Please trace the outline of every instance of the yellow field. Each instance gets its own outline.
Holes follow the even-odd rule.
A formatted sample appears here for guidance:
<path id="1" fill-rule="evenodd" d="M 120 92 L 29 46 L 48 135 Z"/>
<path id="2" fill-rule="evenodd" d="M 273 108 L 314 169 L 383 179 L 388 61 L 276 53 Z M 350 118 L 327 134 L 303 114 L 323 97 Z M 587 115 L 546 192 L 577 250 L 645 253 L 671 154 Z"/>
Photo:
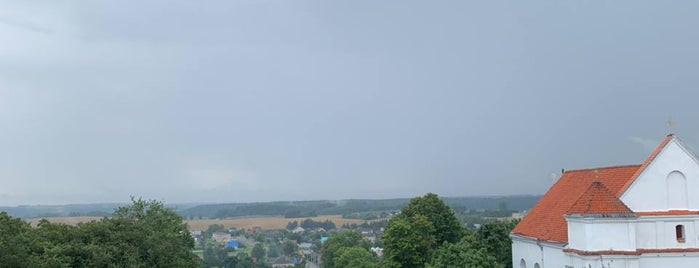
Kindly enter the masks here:
<path id="1" fill-rule="evenodd" d="M 77 217 L 48 217 L 44 219 L 46 219 L 50 222 L 55 223 L 61 223 L 71 225 L 77 225 L 78 223 L 82 223 L 102 219 L 102 217 L 79 216 Z M 28 222 L 33 226 L 36 226 L 38 223 L 42 218 L 35 218 L 26 220 Z"/>
<path id="2" fill-rule="evenodd" d="M 265 230 L 274 229 L 285 229 L 288 222 L 298 221 L 300 223 L 307 218 L 286 218 L 279 216 L 274 217 L 259 217 L 239 218 L 219 220 L 188 220 L 184 221 L 189 225 L 190 230 L 207 230 L 208 227 L 213 224 L 222 224 L 226 228 L 235 227 L 239 229 L 246 229 L 258 226 Z M 323 215 L 325 216 L 311 217 L 310 218 L 315 221 L 322 221 L 329 220 L 333 222 L 338 228 L 344 224 L 349 224 L 353 223 L 360 224 L 366 221 L 363 220 L 353 219 L 345 219 L 340 215 Z"/>

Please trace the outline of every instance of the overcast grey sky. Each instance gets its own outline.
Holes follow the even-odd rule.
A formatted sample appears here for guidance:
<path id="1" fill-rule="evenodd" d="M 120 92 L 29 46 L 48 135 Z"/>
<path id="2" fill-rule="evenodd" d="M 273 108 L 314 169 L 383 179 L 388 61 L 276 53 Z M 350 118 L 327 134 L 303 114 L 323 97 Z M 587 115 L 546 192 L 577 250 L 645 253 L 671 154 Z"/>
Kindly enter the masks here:
<path id="1" fill-rule="evenodd" d="M 668 131 L 664 122 L 670 117 L 676 122 L 674 130 L 690 147 L 699 148 L 699 1 L 288 1 L 46 1 L 0 1 L 0 205 L 76 203 L 126 201 L 132 195 L 174 202 L 213 202 L 410 197 L 432 191 L 443 196 L 542 194 L 562 169 L 640 163 Z"/>

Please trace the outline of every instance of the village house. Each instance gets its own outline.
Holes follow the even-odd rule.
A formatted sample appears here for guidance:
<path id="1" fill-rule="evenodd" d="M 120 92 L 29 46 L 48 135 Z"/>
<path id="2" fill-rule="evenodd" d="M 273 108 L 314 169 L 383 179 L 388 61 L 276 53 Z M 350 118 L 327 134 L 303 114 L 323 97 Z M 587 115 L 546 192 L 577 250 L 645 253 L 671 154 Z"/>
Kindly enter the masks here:
<path id="1" fill-rule="evenodd" d="M 231 240 L 232 238 L 231 234 L 222 232 L 217 232 L 212 234 L 212 239 L 218 243 L 222 245 L 227 242 Z"/>
<path id="2" fill-rule="evenodd" d="M 564 171 L 560 178 L 511 232 L 513 267 L 528 268 L 560 267 L 573 268 L 603 267 L 607 268 L 696 267 L 699 262 L 699 183 L 699 159 L 673 134 L 666 137 L 642 164 Z"/>

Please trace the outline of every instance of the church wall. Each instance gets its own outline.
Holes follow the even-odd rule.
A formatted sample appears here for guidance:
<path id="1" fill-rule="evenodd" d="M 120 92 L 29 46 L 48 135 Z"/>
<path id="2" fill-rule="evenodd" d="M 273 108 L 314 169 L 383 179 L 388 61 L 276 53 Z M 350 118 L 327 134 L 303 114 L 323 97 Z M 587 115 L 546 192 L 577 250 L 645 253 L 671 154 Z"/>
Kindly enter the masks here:
<path id="1" fill-rule="evenodd" d="M 698 267 L 699 261 L 699 254 L 695 253 L 686 253 L 680 254 L 676 253 L 674 254 L 667 254 L 657 255 L 646 254 L 642 255 L 639 261 L 639 267 L 642 268 L 670 267 L 675 268 L 694 268 Z"/>
<path id="2" fill-rule="evenodd" d="M 540 267 L 562 267 L 568 263 L 566 256 L 562 251 L 562 245 L 558 245 L 545 242 L 539 242 L 534 239 L 516 236 L 512 236 L 513 244 L 512 249 L 513 267 L 519 268 L 522 260 L 524 260 L 526 264 L 526 268 L 532 268 L 538 263 Z"/>
<path id="3" fill-rule="evenodd" d="M 617 250 L 632 251 L 636 249 L 636 235 L 634 219 L 617 219 L 595 218 L 583 218 L 567 217 L 569 234 L 569 248 L 587 251 L 610 250 Z"/>
<path id="4" fill-rule="evenodd" d="M 630 209 L 636 212 L 649 211 L 688 210 L 699 210 L 699 165 L 690 152 L 686 151 L 680 143 L 673 139 L 667 145 L 646 168 L 635 181 L 620 198 Z"/>
<path id="5" fill-rule="evenodd" d="M 570 260 L 568 264 L 561 267 L 572 268 L 585 268 L 594 267 L 617 268 L 640 268 L 639 256 L 627 255 L 613 255 L 591 256 L 581 256 L 574 254 L 569 254 Z"/>
<path id="6" fill-rule="evenodd" d="M 639 217 L 636 232 L 637 240 L 637 248 L 645 249 L 660 248 L 695 248 L 699 247 L 699 239 L 697 229 L 699 226 L 699 215 L 687 215 L 685 216 L 667 216 L 645 217 Z M 684 241 L 678 241 L 676 231 L 676 225 L 682 225 L 684 230 Z"/>

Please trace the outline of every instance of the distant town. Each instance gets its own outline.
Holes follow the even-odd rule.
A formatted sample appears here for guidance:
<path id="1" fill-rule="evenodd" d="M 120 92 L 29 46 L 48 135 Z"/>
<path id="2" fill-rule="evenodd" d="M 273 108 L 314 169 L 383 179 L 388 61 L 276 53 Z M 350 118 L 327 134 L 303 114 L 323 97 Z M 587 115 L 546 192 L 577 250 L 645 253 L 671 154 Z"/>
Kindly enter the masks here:
<path id="1" fill-rule="evenodd" d="M 411 199 L 398 199 L 370 200 L 340 200 L 207 204 L 174 204 L 169 207 L 183 219 L 194 242 L 191 252 L 197 256 L 202 267 L 243 267 L 243 263 L 257 267 L 321 267 L 323 244 L 339 235 L 355 234 L 378 264 L 384 249 L 382 238 L 390 220 L 401 213 L 401 209 L 408 205 Z M 503 222 L 518 221 L 541 196 L 493 196 L 489 197 L 449 197 L 441 198 L 462 226 L 474 232 L 485 223 L 496 221 Z M 111 216 L 116 208 L 128 204 L 83 204 L 77 205 L 0 207 L 12 216 L 21 218 L 35 226 L 44 218 L 53 223 L 75 226 Z"/>

